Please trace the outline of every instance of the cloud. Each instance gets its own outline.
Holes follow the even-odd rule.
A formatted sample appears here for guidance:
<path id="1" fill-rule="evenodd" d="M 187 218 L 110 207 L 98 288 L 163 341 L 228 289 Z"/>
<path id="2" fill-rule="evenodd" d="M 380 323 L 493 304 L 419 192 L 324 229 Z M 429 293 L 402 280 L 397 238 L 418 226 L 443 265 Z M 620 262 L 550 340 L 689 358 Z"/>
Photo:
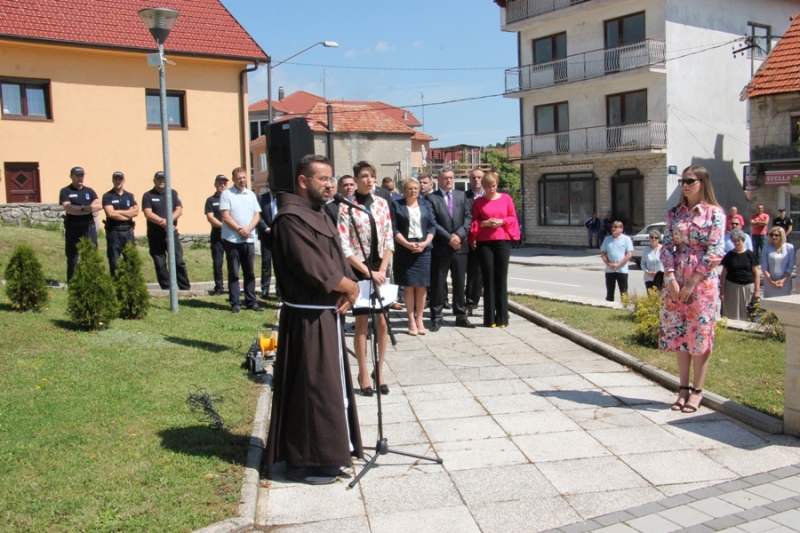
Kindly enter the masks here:
<path id="1" fill-rule="evenodd" d="M 356 57 L 358 54 L 359 53 L 355 50 L 350 49 L 352 50 L 347 50 L 344 55 L 348 58 Z"/>
<path id="2" fill-rule="evenodd" d="M 375 51 L 379 52 L 383 52 L 395 50 L 396 49 L 396 45 L 390 45 L 385 41 L 379 41 L 375 46 Z"/>
<path id="3" fill-rule="evenodd" d="M 413 42 L 412 47 L 414 48 L 418 48 L 422 46 L 423 46 L 424 42 L 422 40 L 418 40 L 418 41 Z"/>

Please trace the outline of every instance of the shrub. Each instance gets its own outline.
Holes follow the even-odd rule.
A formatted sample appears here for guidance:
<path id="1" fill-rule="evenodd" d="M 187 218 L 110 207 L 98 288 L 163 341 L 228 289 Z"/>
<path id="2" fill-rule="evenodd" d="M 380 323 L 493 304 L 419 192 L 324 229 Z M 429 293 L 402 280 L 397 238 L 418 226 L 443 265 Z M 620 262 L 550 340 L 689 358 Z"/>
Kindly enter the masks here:
<path id="1" fill-rule="evenodd" d="M 29 310 L 40 311 L 48 301 L 50 296 L 41 264 L 38 260 L 33 249 L 28 244 L 21 244 L 15 248 L 5 269 L 6 293 L 14 308 L 23 311 Z"/>
<path id="2" fill-rule="evenodd" d="M 189 248 L 193 250 L 204 249 L 208 249 L 210 245 L 206 242 L 202 240 L 196 239 L 197 240 L 193 240 Z"/>
<path id="3" fill-rule="evenodd" d="M 643 295 L 634 292 L 633 296 L 629 296 L 626 308 L 632 311 L 633 320 L 636 324 L 635 335 L 638 342 L 645 346 L 654 347 L 658 347 L 658 332 L 660 324 L 661 294 L 656 288 L 652 288 Z"/>
<path id="4" fill-rule="evenodd" d="M 782 342 L 786 341 L 786 331 L 785 326 L 781 324 L 777 316 L 772 312 L 762 308 L 759 300 L 755 300 L 751 305 L 750 312 L 751 320 L 757 324 L 756 330 L 762 333 L 769 338 Z"/>
<path id="5" fill-rule="evenodd" d="M 90 239 L 82 238 L 78 244 L 79 259 L 73 276 L 68 285 L 68 312 L 71 318 L 81 326 L 90 329 L 97 329 L 105 327 L 118 315 L 118 305 L 112 280 L 102 257 Z"/>
<path id="6" fill-rule="evenodd" d="M 144 319 L 149 309 L 150 297 L 142 271 L 142 259 L 136 247 L 128 242 L 122 250 L 115 275 L 114 281 L 119 309 L 119 317 L 125 319 Z"/>

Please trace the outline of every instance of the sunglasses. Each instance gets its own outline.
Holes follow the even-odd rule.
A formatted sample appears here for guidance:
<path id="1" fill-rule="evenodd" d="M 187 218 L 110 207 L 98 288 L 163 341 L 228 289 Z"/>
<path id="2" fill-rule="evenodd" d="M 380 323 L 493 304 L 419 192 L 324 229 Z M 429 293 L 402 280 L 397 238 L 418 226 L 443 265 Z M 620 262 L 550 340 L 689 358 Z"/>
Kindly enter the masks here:
<path id="1" fill-rule="evenodd" d="M 699 181 L 698 179 L 690 178 L 686 178 L 684 179 L 678 180 L 679 185 L 684 186 L 690 186 Z"/>
<path id="2" fill-rule="evenodd" d="M 778 237 L 779 239 L 780 235 L 779 233 L 773 233 L 775 234 L 770 234 L 770 237 Z"/>

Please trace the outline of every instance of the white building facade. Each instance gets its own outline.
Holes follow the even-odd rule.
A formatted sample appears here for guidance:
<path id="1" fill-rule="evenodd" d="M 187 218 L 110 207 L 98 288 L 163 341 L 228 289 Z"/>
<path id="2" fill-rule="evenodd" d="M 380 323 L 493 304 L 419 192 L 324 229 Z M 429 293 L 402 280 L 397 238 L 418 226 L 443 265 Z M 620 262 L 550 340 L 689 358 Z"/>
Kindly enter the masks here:
<path id="1" fill-rule="evenodd" d="M 519 99 L 521 135 L 509 138 L 509 144 L 520 143 L 524 204 L 524 242 L 542 245 L 587 246 L 584 220 L 596 210 L 602 219 L 607 211 L 625 224 L 627 234 L 664 219 L 668 208 L 678 202 L 677 175 L 688 165 L 700 164 L 710 171 L 718 201 L 726 208 L 732 205 L 748 211 L 742 184 L 742 164 L 749 158 L 748 103 L 740 101 L 740 93 L 775 41 L 790 24 L 790 16 L 800 9 L 800 1 L 778 0 L 509 0 L 501 3 L 501 29 L 518 33 L 518 68 L 506 70 L 506 97 Z M 735 58 L 731 51 L 746 46 L 744 36 L 752 36 L 761 49 Z"/>

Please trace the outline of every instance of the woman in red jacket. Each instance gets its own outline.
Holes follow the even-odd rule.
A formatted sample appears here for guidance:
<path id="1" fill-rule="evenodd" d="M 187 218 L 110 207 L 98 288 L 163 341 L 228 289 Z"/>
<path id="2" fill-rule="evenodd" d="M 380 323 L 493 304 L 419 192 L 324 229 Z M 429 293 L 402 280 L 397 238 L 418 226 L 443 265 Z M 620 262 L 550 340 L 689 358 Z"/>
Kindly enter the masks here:
<path id="1" fill-rule="evenodd" d="M 520 240 L 520 231 L 514 203 L 510 195 L 497 192 L 498 175 L 494 170 L 485 174 L 481 181 L 485 195 L 474 200 L 472 211 L 472 223 L 468 239 L 471 246 L 478 251 L 483 276 L 484 326 L 505 328 L 509 322 L 508 312 L 507 279 L 511 245 L 512 241 Z"/>

